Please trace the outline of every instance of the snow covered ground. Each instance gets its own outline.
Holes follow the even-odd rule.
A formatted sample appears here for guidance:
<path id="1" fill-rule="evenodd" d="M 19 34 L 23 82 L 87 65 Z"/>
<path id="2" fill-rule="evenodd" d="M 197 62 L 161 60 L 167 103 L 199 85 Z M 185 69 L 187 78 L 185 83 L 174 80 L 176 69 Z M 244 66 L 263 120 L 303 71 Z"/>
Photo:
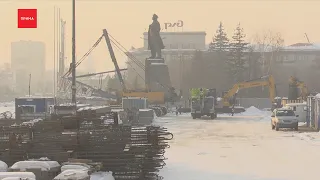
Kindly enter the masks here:
<path id="1" fill-rule="evenodd" d="M 184 114 L 179 116 L 171 115 L 156 120 L 156 124 L 164 125 L 168 130 L 174 134 L 174 138 L 171 142 L 171 147 L 166 150 L 167 166 L 159 172 L 165 179 L 186 180 L 210 180 L 214 179 L 225 180 L 288 180 L 317 179 L 318 176 L 316 172 L 318 171 L 317 162 L 320 157 L 320 133 L 302 133 L 286 130 L 278 132 L 271 130 L 270 119 L 271 112 L 260 111 L 252 106 L 244 113 L 233 116 L 223 114 L 213 121 L 207 118 L 193 120 L 189 114 Z"/>
<path id="2" fill-rule="evenodd" d="M 317 173 L 318 169 L 317 165 L 320 158 L 320 133 L 302 133 L 286 130 L 278 132 L 271 130 L 270 119 L 271 112 L 261 111 L 251 106 L 245 113 L 234 115 L 233 117 L 228 114 L 219 115 L 217 119 L 213 120 L 206 118 L 193 120 L 189 114 L 178 115 L 170 114 L 165 117 L 157 118 L 155 124 L 161 125 L 167 127 L 169 131 L 174 134 L 174 138 L 170 143 L 171 147 L 166 150 L 167 164 L 160 172 L 165 180 L 211 180 L 215 179 L 220 180 L 291 180 L 318 179 Z M 4 103 L 0 109 L 0 113 L 6 111 L 14 111 L 13 103 Z M 95 175 L 92 179 L 99 179 Z"/>
<path id="3" fill-rule="evenodd" d="M 14 102 L 7 102 L 5 103 L 0 103 L 0 113 L 2 113 L 6 111 L 9 111 L 13 113 L 15 111 Z"/>

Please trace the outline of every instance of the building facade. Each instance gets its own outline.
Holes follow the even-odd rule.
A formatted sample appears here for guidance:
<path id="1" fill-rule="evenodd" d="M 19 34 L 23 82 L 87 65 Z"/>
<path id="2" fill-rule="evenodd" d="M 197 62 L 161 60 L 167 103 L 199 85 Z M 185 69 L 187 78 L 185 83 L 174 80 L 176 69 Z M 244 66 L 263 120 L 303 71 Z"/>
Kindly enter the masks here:
<path id="1" fill-rule="evenodd" d="M 183 80 L 182 79 L 183 74 L 190 66 L 189 60 L 193 58 L 194 52 L 197 50 L 206 50 L 206 45 L 205 43 L 206 33 L 203 31 L 199 32 L 161 32 L 160 34 L 163 40 L 165 47 L 162 51 L 162 56 L 165 60 L 165 62 L 168 66 L 171 83 L 176 89 L 181 89 Z M 129 58 L 127 64 L 128 66 L 128 81 L 132 83 L 138 81 L 139 86 L 143 86 L 144 88 L 145 82 L 145 71 L 130 59 Z M 148 50 L 148 32 L 143 33 L 144 40 L 143 47 L 137 49 L 133 49 L 128 52 L 133 56 L 134 60 L 138 61 L 144 65 L 146 58 L 150 57 L 150 50 Z"/>
<path id="2" fill-rule="evenodd" d="M 30 73 L 31 75 L 31 89 L 35 92 L 39 92 L 43 91 L 43 89 L 45 78 L 44 76 L 45 72 L 46 55 L 45 44 L 44 42 L 34 41 L 20 41 L 16 42 L 11 42 L 11 68 L 15 76 L 16 91 L 22 93 L 28 93 L 28 88 Z"/>
<path id="3" fill-rule="evenodd" d="M 278 56 L 277 57 L 276 61 L 287 65 L 293 65 L 301 67 L 302 66 L 306 67 L 307 66 L 312 66 L 316 65 L 318 56 L 320 55 L 320 44 L 304 43 L 298 43 L 287 46 L 281 49 Z"/>
<path id="4" fill-rule="evenodd" d="M 277 70 L 274 71 L 274 74 L 278 77 L 277 81 L 287 82 L 290 76 L 294 76 L 305 83 L 307 87 L 310 92 L 316 92 L 320 90 L 320 86 L 317 82 L 320 75 L 320 44 L 302 43 L 296 43 L 285 47 L 281 49 L 277 56 L 276 60 Z M 285 84 L 283 88 L 278 87 L 285 90 L 282 95 L 286 95 L 288 88 Z M 281 96 L 281 91 L 279 92 Z"/>

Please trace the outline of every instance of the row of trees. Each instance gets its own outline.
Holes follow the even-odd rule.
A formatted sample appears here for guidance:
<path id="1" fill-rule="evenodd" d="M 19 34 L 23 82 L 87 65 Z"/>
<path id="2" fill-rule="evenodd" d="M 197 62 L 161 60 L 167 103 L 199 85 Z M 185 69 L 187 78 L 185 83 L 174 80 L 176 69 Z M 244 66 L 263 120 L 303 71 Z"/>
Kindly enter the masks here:
<path id="1" fill-rule="evenodd" d="M 265 31 L 260 34 L 256 34 L 250 41 L 246 41 L 246 35 L 239 22 L 232 35 L 229 39 L 221 21 L 209 47 L 208 52 L 199 51 L 195 52 L 194 58 L 192 60 L 190 68 L 185 73 L 184 88 L 182 89 L 187 90 L 192 87 L 201 87 L 216 88 L 220 92 L 227 90 L 236 82 L 254 79 L 268 74 L 272 74 L 276 75 L 279 70 L 278 64 L 272 63 L 277 57 L 277 52 L 279 52 L 283 46 L 284 41 L 280 34 L 281 33 L 275 33 L 271 31 Z M 272 68 L 274 72 L 271 72 Z M 174 74 L 170 74 L 171 77 Z"/>
<path id="2" fill-rule="evenodd" d="M 248 50 L 248 44 L 250 44 L 244 40 L 246 36 L 243 29 L 240 25 L 240 23 L 239 23 L 234 31 L 234 33 L 230 40 L 227 35 L 223 26 L 222 22 L 220 22 L 219 26 L 214 36 L 212 41 L 209 46 L 209 52 L 216 52 L 220 58 L 224 60 L 227 70 L 231 78 L 235 81 L 239 81 L 242 74 L 243 74 L 247 60 L 244 55 L 244 52 Z"/>

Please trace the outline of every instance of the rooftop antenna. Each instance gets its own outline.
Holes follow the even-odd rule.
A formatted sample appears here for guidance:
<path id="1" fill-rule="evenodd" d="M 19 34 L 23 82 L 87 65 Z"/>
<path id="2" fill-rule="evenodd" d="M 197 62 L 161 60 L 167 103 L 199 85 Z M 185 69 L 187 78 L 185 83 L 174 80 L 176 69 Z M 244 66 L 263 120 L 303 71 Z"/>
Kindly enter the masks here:
<path id="1" fill-rule="evenodd" d="M 309 44 L 311 44 L 308 37 L 307 33 L 305 33 L 305 36 Z"/>

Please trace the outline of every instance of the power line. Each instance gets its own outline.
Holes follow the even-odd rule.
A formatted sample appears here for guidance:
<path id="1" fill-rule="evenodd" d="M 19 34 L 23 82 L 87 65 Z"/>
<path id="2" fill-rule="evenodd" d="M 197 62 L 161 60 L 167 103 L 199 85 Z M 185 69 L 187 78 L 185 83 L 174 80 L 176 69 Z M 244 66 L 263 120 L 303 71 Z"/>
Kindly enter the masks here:
<path id="1" fill-rule="evenodd" d="M 86 58 L 91 54 L 91 53 L 98 45 L 101 41 L 103 37 L 103 35 L 101 35 L 98 39 L 92 46 L 82 57 L 75 65 L 77 68 L 85 59 Z M 66 77 L 70 75 L 71 73 L 71 69 L 70 67 L 69 71 L 66 72 L 63 77 Z"/>

